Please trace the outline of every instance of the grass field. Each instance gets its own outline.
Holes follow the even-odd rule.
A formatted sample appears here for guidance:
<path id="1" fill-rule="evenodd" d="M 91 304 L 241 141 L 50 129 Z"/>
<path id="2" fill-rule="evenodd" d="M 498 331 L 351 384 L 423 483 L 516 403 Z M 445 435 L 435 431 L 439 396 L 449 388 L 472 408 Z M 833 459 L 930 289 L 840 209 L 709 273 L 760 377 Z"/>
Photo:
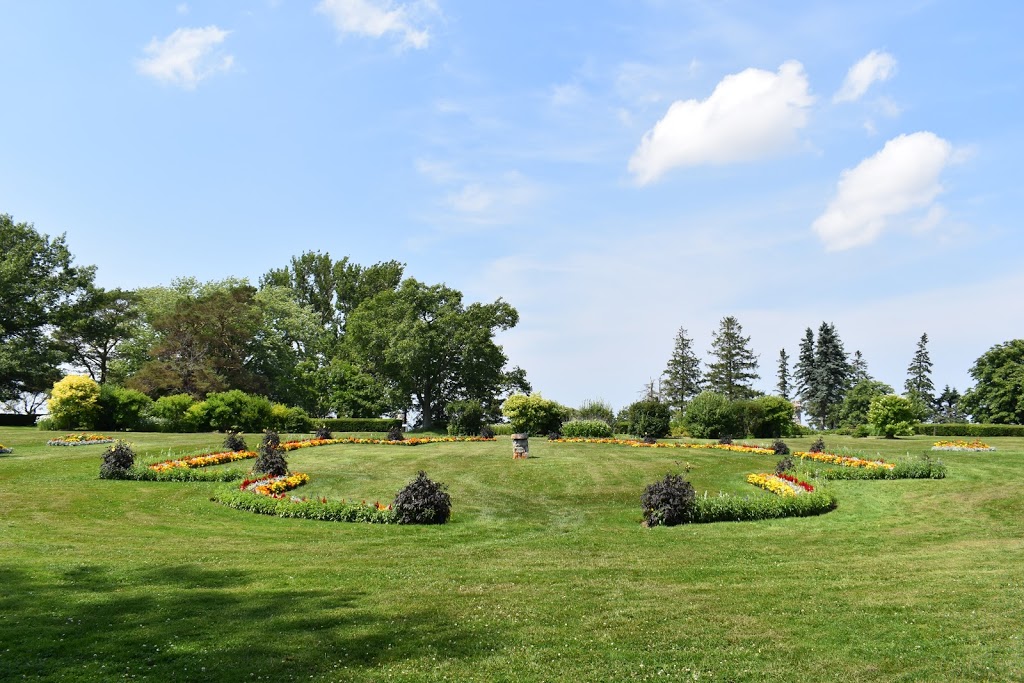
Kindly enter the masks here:
<path id="1" fill-rule="evenodd" d="M 834 482 L 839 508 L 821 517 L 642 529 L 639 502 L 643 486 L 688 462 L 696 489 L 769 496 L 744 483 L 744 473 L 772 469 L 774 456 L 531 442 L 532 460 L 512 461 L 510 441 L 422 445 L 414 448 L 339 445 L 290 452 L 289 465 L 313 478 L 302 494 L 387 501 L 421 469 L 450 486 L 454 519 L 443 527 L 358 525 L 269 518 L 237 511 L 209 502 L 215 484 L 102 481 L 96 477 L 103 446 L 56 448 L 43 445 L 52 434 L 26 428 L 0 428 L 0 442 L 16 451 L 0 457 L 0 679 L 210 681 L 579 681 L 903 681 L 1024 680 L 1024 439 L 989 439 L 997 453 L 939 453 L 950 469 L 946 480 Z M 219 435 L 134 434 L 129 436 L 146 462 L 220 445 Z M 927 451 L 933 439 L 859 440 L 826 438 L 827 446 L 859 448 L 889 459 Z M 790 446 L 806 449 L 811 439 L 790 439 Z"/>

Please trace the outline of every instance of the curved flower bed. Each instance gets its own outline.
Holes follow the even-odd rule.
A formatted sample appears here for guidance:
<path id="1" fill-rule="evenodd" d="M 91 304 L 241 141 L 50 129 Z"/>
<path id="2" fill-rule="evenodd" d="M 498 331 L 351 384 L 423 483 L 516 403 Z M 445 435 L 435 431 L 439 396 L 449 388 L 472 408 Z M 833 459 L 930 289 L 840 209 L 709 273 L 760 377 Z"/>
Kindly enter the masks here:
<path id="1" fill-rule="evenodd" d="M 45 443 L 49 446 L 66 446 L 70 447 L 75 446 L 92 445 L 112 443 L 116 440 L 106 436 L 96 434 L 68 434 L 63 437 L 51 439 Z"/>
<path id="2" fill-rule="evenodd" d="M 276 497 L 281 496 L 287 491 L 292 490 L 309 482 L 309 476 L 304 473 L 293 473 L 288 475 L 274 476 L 266 476 L 253 479 L 245 479 L 238 489 L 263 495 Z"/>
<path id="3" fill-rule="evenodd" d="M 758 473 L 748 475 L 747 482 L 781 496 L 796 496 L 816 490 L 812 485 L 789 474 L 774 474 Z"/>
<path id="4" fill-rule="evenodd" d="M 252 451 L 227 451 L 223 452 L 196 455 L 149 464 L 148 469 L 158 472 L 162 472 L 174 469 L 189 469 L 206 467 L 240 460 L 256 458 L 258 454 Z"/>
<path id="5" fill-rule="evenodd" d="M 939 451 L 981 452 L 984 451 L 995 451 L 996 449 L 976 439 L 971 442 L 961 440 L 951 441 L 945 440 L 934 443 L 930 450 Z"/>
<path id="6" fill-rule="evenodd" d="M 820 452 L 801 452 L 797 451 L 793 455 L 803 460 L 811 460 L 824 463 L 838 465 L 844 467 L 850 467 L 872 469 L 882 468 L 883 469 L 893 469 L 896 465 L 880 459 L 876 460 L 869 460 L 854 456 L 845 456 L 832 453 Z"/>
<path id="7" fill-rule="evenodd" d="M 739 445 L 690 443 L 668 443 L 664 442 L 646 443 L 642 441 L 610 438 L 591 438 L 577 437 L 575 438 L 561 438 L 552 440 L 556 443 L 584 443 L 620 445 L 638 448 L 665 448 L 707 450 L 723 450 L 732 452 L 771 455 L 775 453 L 773 449 L 743 444 Z"/>

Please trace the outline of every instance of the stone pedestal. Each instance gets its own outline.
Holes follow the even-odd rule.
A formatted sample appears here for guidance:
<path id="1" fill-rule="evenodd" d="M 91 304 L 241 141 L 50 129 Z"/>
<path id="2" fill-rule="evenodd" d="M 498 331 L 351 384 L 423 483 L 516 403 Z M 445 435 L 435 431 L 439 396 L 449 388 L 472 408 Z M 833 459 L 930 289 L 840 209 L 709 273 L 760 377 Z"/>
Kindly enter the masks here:
<path id="1" fill-rule="evenodd" d="M 513 459 L 525 459 L 529 457 L 528 434 L 525 433 L 511 434 L 513 446 Z"/>

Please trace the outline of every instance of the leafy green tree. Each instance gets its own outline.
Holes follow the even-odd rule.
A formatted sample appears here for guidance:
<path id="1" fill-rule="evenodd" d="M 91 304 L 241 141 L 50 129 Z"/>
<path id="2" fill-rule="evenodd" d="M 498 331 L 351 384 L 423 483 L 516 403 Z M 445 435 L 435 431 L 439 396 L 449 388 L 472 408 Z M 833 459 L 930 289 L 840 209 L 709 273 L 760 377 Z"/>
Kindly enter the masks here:
<path id="1" fill-rule="evenodd" d="M 626 410 L 629 433 L 640 438 L 661 438 L 667 436 L 670 430 L 670 410 L 668 404 L 655 399 L 646 399 L 632 403 Z"/>
<path id="2" fill-rule="evenodd" d="M 254 305 L 255 289 L 245 284 L 224 289 L 214 289 L 210 293 L 178 300 L 170 311 L 162 314 L 152 322 L 157 341 L 150 350 L 151 357 L 128 382 L 129 386 L 154 397 L 185 392 L 199 399 L 208 393 L 235 389 L 264 394 L 267 381 L 255 373 L 250 365 L 255 335 L 261 322 L 260 310 Z"/>
<path id="3" fill-rule="evenodd" d="M 904 386 L 906 396 L 914 405 L 917 419 L 924 421 L 931 418 L 935 401 L 934 392 L 935 388 L 931 378 L 932 364 L 927 347 L 928 338 L 925 332 L 919 340 L 913 357 L 907 369 L 908 376 Z"/>
<path id="4" fill-rule="evenodd" d="M 50 337 L 49 331 L 65 319 L 66 311 L 93 281 L 94 268 L 74 266 L 63 235 L 52 239 L 37 232 L 31 224 L 14 222 L 10 215 L 0 213 L 0 401 L 17 400 L 24 394 L 35 394 L 47 390 L 62 374 L 58 366 L 67 359 L 62 347 Z"/>
<path id="5" fill-rule="evenodd" d="M 960 403 L 963 410 L 971 415 L 974 422 L 1004 424 L 1024 424 L 1024 339 L 1015 339 L 992 347 L 976 360 L 969 372 L 977 384 L 965 393 Z"/>
<path id="6" fill-rule="evenodd" d="M 912 433 L 912 422 L 914 418 L 914 407 L 910 400 L 903 397 L 892 394 L 883 396 L 876 396 L 871 402 L 868 414 L 868 422 L 874 429 L 877 435 L 890 439 L 902 435 L 908 435 Z"/>
<path id="7" fill-rule="evenodd" d="M 713 335 L 711 355 L 717 360 L 708 365 L 707 384 L 710 390 L 722 394 L 729 400 L 754 397 L 759 394 L 752 387 L 752 382 L 760 377 L 756 371 L 758 366 L 757 357 L 749 347 L 750 337 L 742 337 L 742 327 L 734 316 L 726 316 L 720 323 L 719 330 Z"/>
<path id="8" fill-rule="evenodd" d="M 808 412 L 816 386 L 815 349 L 814 331 L 808 327 L 800 344 L 798 358 L 794 369 L 795 391 L 798 398 L 804 405 L 804 410 Z"/>
<path id="9" fill-rule="evenodd" d="M 386 380 L 403 403 L 394 408 L 414 407 L 420 414 L 423 428 L 445 423 L 444 407 L 455 400 L 479 400 L 488 415 L 497 412 L 500 397 L 517 388 L 528 388 L 523 371 L 517 368 L 506 370 L 507 359 L 501 347 L 493 341 L 497 331 L 510 329 L 518 323 L 518 314 L 512 306 L 499 299 L 495 303 L 463 305 L 461 292 L 442 285 L 429 286 L 410 278 L 404 281 L 398 290 L 381 292 L 355 309 L 348 319 L 345 345 L 354 361 L 368 372 Z"/>
<path id="10" fill-rule="evenodd" d="M 776 438 L 784 436 L 790 432 L 793 421 L 793 404 L 780 396 L 762 396 L 757 398 L 733 401 L 730 405 L 732 416 L 732 425 L 737 435 L 750 436 L 757 438 Z"/>
<path id="11" fill-rule="evenodd" d="M 571 410 L 552 400 L 544 399 L 538 392 L 528 395 L 517 393 L 508 397 L 503 403 L 501 407 L 502 414 L 508 419 L 514 432 L 532 434 L 545 434 L 559 431 L 562 423 L 568 416 Z"/>
<path id="12" fill-rule="evenodd" d="M 138 297 L 135 293 L 118 289 L 107 290 L 89 285 L 79 299 L 62 313 L 60 326 L 53 336 L 74 364 L 86 370 L 91 378 L 101 384 L 106 384 L 111 365 L 119 360 L 121 345 L 133 335 L 140 313 L 137 305 Z"/>
<path id="13" fill-rule="evenodd" d="M 838 410 L 848 389 L 851 375 L 851 368 L 842 344 L 834 325 L 823 322 L 819 328 L 815 349 L 813 382 L 809 395 L 809 412 L 815 417 L 815 421 L 823 428 L 829 429 L 837 427 L 839 421 Z"/>
<path id="14" fill-rule="evenodd" d="M 894 392 L 892 387 L 882 382 L 870 379 L 865 379 L 856 383 L 847 393 L 839 410 L 839 424 L 846 427 L 855 427 L 868 424 L 868 413 L 872 400 L 877 397 L 893 394 Z"/>
<path id="15" fill-rule="evenodd" d="M 791 385 L 789 365 L 790 359 L 784 348 L 781 348 L 779 355 L 777 376 L 778 380 L 776 390 L 781 397 L 787 400 L 792 389 Z"/>
<path id="16" fill-rule="evenodd" d="M 663 380 L 661 386 L 662 395 L 669 406 L 680 410 L 684 409 L 687 401 L 701 391 L 703 383 L 703 379 L 701 371 L 701 363 L 694 352 L 692 340 L 687 337 L 687 332 L 684 328 L 680 327 L 676 334 L 674 347 L 672 355 L 663 374 Z"/>

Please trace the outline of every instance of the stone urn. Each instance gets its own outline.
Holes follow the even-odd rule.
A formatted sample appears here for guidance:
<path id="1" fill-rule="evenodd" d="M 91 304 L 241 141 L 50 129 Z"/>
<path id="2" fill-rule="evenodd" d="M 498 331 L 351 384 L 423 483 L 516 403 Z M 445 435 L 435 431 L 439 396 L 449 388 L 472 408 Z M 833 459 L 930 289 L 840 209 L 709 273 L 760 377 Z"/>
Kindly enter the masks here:
<path id="1" fill-rule="evenodd" d="M 513 459 L 525 459 L 529 457 L 528 433 L 516 433 L 511 435 L 513 446 Z"/>

